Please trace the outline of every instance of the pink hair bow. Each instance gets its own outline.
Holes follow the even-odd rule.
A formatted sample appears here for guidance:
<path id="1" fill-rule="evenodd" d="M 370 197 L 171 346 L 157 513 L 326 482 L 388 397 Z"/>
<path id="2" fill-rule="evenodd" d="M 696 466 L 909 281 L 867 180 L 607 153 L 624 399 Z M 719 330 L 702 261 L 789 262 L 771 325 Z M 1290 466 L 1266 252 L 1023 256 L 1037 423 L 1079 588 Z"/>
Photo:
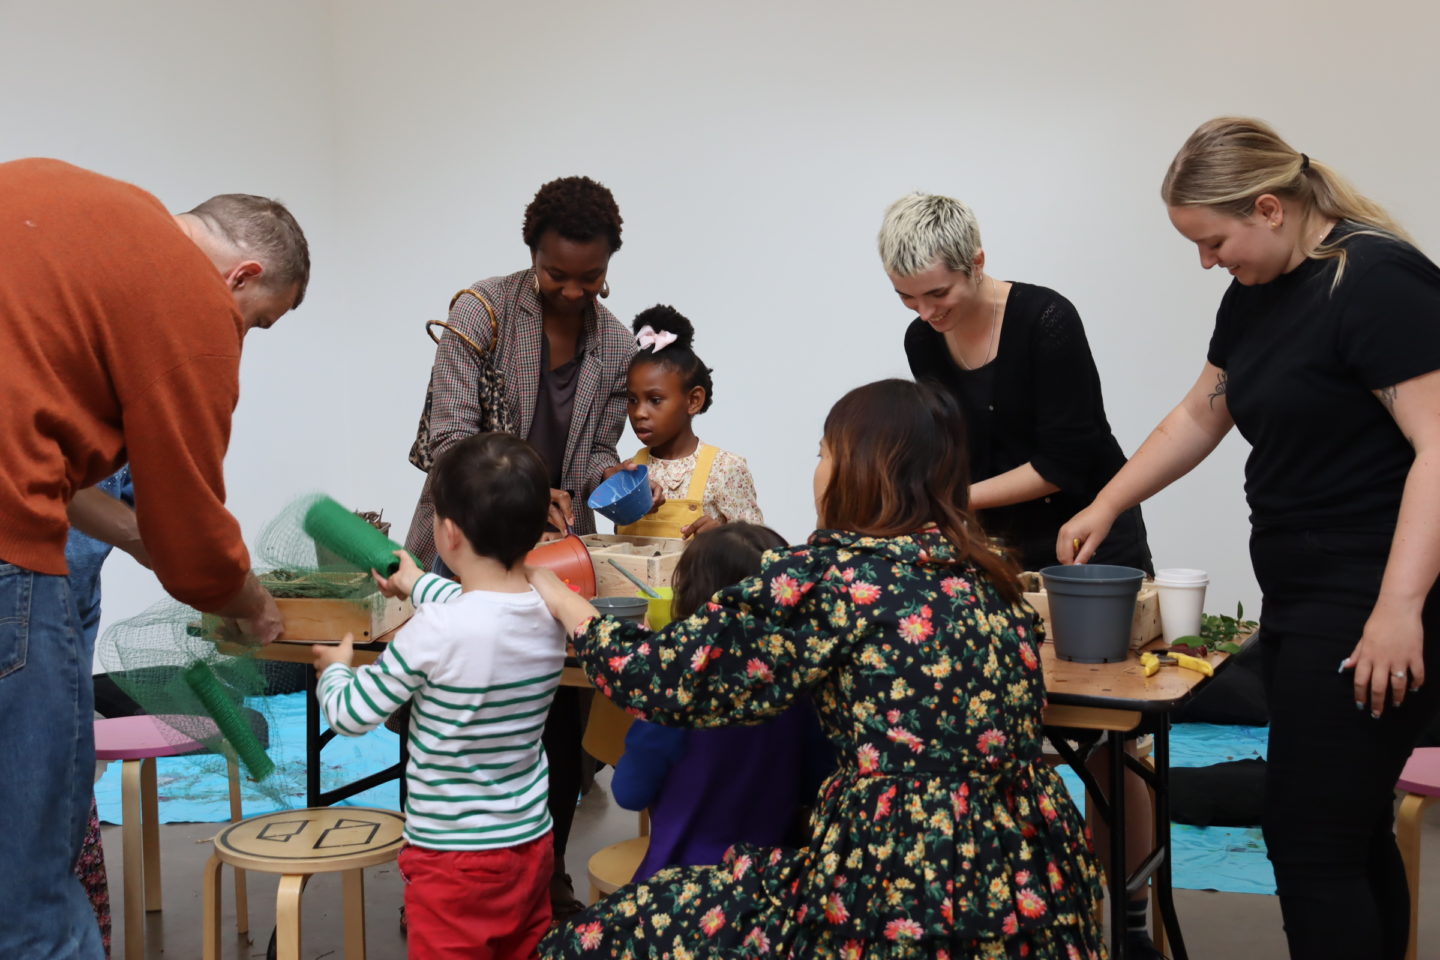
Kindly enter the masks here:
<path id="1" fill-rule="evenodd" d="M 645 325 L 636 333 L 636 341 L 640 351 L 649 348 L 656 353 L 675 342 L 678 338 L 674 332 L 666 331 L 657 332 L 651 326 Z"/>

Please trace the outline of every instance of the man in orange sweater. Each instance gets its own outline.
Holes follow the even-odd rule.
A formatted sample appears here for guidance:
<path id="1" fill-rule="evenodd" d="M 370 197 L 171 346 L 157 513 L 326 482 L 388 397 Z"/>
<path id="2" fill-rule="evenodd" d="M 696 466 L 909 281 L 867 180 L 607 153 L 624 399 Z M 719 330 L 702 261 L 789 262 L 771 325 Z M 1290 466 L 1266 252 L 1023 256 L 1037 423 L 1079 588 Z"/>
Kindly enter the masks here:
<path id="1" fill-rule="evenodd" d="M 72 872 L 88 811 L 94 760 L 90 645 L 84 642 L 66 585 L 65 542 L 71 518 L 83 529 L 106 529 L 88 489 L 128 460 L 134 480 L 139 538 L 162 585 L 179 601 L 235 619 L 260 642 L 270 642 L 283 627 L 274 601 L 254 578 L 238 524 L 224 507 L 223 461 L 236 402 L 242 336 L 248 329 L 267 327 L 302 300 L 309 273 L 308 251 L 301 228 L 281 205 L 258 197 L 223 194 L 176 218 L 140 189 L 51 159 L 0 163 L 0 443 L 0 806 L 8 823 L 0 835 L 0 957 L 97 958 L 103 955 L 93 914 Z"/>

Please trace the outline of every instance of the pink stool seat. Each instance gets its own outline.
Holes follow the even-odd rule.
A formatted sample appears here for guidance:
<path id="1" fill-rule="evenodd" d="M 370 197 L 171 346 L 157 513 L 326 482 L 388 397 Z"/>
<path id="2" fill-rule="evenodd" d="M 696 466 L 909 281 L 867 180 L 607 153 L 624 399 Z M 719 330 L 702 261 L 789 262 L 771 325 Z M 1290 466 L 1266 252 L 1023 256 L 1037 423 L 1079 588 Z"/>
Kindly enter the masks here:
<path id="1" fill-rule="evenodd" d="M 1415 748 L 1397 783 L 1398 788 L 1409 793 L 1425 796 L 1440 797 L 1440 747 Z"/>
<path id="2" fill-rule="evenodd" d="M 133 760 L 187 754 L 206 749 L 205 744 L 189 738 L 150 714 L 97 720 L 94 727 L 96 756 L 100 760 Z"/>

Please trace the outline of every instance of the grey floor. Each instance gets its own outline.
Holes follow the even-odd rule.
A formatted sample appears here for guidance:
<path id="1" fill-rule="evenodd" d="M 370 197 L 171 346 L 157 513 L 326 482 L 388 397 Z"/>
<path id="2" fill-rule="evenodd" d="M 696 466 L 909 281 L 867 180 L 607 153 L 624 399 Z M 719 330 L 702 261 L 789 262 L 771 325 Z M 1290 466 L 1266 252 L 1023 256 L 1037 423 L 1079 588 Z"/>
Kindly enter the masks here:
<path id="1" fill-rule="evenodd" d="M 1244 960 L 1287 956 L 1275 897 L 1179 890 L 1177 902 L 1190 956 L 1196 960 Z M 147 915 L 147 958 L 199 958 L 201 954 L 201 875 L 209 850 L 208 841 L 221 827 L 214 824 L 177 824 L 161 827 L 164 910 Z M 636 815 L 615 806 L 608 796 L 606 770 L 577 812 L 568 860 L 583 899 L 585 865 L 592 851 L 636 834 Z M 368 956 L 374 960 L 405 957 L 405 945 L 397 923 L 402 883 L 393 864 L 366 870 Z M 306 960 L 342 960 L 340 884 L 336 877 L 319 876 L 305 892 L 302 958 Z M 224 958 L 263 958 L 274 918 L 274 878 L 252 873 L 249 880 L 251 941 L 245 941 L 234 933 L 234 903 L 228 869 L 224 881 Z M 1427 858 L 1422 864 L 1420 958 L 1440 958 L 1440 912 L 1424 907 L 1440 898 L 1440 804 L 1428 813 L 1425 832 Z M 115 960 L 124 960 L 124 919 L 119 828 L 106 825 L 102 832 L 111 881 Z"/>

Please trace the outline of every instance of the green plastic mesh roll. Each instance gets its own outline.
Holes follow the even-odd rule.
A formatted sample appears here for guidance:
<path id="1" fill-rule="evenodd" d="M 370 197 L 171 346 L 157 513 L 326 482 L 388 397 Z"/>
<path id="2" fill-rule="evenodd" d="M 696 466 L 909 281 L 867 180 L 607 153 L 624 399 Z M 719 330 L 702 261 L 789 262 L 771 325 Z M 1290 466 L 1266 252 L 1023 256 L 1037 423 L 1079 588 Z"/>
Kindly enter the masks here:
<path id="1" fill-rule="evenodd" d="M 373 526 L 328 496 L 322 496 L 315 500 L 306 511 L 302 525 L 304 530 L 320 547 L 361 571 L 375 570 L 386 576 L 393 574 L 399 566 L 399 559 L 393 554 L 402 548 Z"/>
<path id="2" fill-rule="evenodd" d="M 262 781 L 274 771 L 274 765 L 248 721 L 229 698 L 219 680 L 209 666 L 202 661 L 197 661 L 187 668 L 182 675 L 186 684 L 200 701 L 222 735 L 256 781 Z"/>

